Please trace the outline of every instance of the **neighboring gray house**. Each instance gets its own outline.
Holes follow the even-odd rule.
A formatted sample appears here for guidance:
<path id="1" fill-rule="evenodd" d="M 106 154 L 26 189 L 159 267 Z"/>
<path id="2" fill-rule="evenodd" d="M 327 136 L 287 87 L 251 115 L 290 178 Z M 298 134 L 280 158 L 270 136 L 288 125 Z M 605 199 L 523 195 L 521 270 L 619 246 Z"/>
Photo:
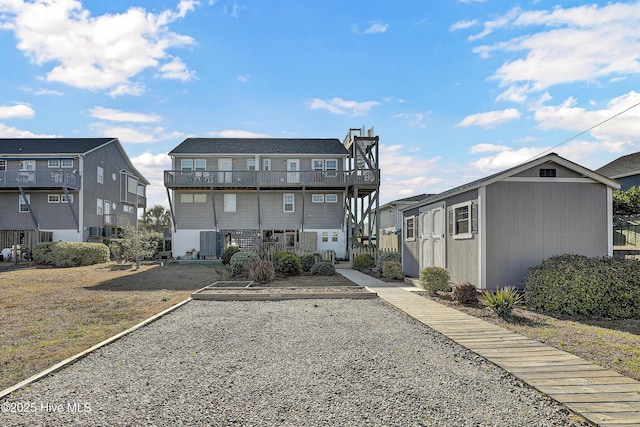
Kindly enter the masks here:
<path id="1" fill-rule="evenodd" d="M 117 138 L 18 138 L 14 139 L 0 139 L 0 233 L 39 231 L 52 233 L 52 240 L 75 241 L 100 240 L 117 234 L 118 229 L 128 225 L 137 227 L 138 209 L 146 207 L 146 186 L 150 183 L 135 169 Z"/>
<path id="2" fill-rule="evenodd" d="M 635 153 L 623 156 L 607 164 L 596 170 L 600 174 L 616 180 L 621 184 L 621 191 L 628 191 L 632 186 L 640 187 L 640 152 Z"/>
<path id="3" fill-rule="evenodd" d="M 348 151 L 338 139 L 226 138 L 188 138 L 169 153 L 172 160 L 172 170 L 165 171 L 164 180 L 173 217 L 172 241 L 174 257 L 189 256 L 193 250 L 198 251 L 200 257 L 218 257 L 227 246 L 258 247 L 270 244 L 287 248 L 302 247 L 311 251 L 334 250 L 338 258 L 346 257 L 347 223 L 345 201 L 352 176 L 345 168 Z"/>
<path id="4" fill-rule="evenodd" d="M 426 198 L 431 195 L 425 194 L 417 195 L 392 201 L 380 206 L 379 210 L 380 226 L 380 234 L 383 235 L 396 234 L 401 232 L 403 223 L 403 218 L 401 210 L 416 203 L 417 202 Z"/>
<path id="5" fill-rule="evenodd" d="M 524 164 L 428 198 L 403 210 L 404 226 L 402 254 L 404 275 L 417 277 L 422 268 L 435 265 L 447 268 L 454 283 L 470 282 L 480 289 L 491 289 L 521 284 L 529 269 L 550 256 L 569 253 L 591 256 L 611 256 L 613 252 L 612 229 L 612 190 L 620 188 L 617 182 L 554 154 L 550 154 Z"/>

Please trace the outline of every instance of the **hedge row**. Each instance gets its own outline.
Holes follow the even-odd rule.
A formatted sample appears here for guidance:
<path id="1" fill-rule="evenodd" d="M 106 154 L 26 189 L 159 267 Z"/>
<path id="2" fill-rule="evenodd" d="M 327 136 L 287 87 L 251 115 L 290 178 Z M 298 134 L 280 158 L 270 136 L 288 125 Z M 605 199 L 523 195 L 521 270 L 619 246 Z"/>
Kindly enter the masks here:
<path id="1" fill-rule="evenodd" d="M 598 258 L 590 258 L 579 255 L 562 255 L 549 258 L 536 267 L 532 268 L 525 282 L 525 303 L 528 308 L 550 314 L 610 318 L 629 318 L 640 317 L 640 261 L 606 257 Z"/>
<path id="2" fill-rule="evenodd" d="M 105 245 L 101 243 L 60 242 L 37 243 L 33 252 L 35 262 L 39 264 L 50 265 L 58 267 L 71 267 L 96 264 L 109 262 L 110 258 L 109 248 Z"/>

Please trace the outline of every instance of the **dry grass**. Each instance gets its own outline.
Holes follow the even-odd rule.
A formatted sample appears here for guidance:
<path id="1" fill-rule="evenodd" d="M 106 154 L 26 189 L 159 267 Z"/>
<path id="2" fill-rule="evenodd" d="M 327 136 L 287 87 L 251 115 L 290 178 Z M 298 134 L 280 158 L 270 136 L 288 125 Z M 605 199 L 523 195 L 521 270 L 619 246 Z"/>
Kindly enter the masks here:
<path id="1" fill-rule="evenodd" d="M 482 303 L 474 307 L 464 306 L 452 301 L 449 295 L 444 293 L 437 296 L 429 296 L 424 293 L 423 295 L 443 304 L 456 308 L 467 313 L 498 325 L 502 327 L 568 352 L 629 377 L 640 380 L 640 319 L 617 320 L 613 319 L 581 319 L 557 318 L 521 309 L 514 310 L 515 316 L 513 322 L 508 322 L 493 315 Z"/>

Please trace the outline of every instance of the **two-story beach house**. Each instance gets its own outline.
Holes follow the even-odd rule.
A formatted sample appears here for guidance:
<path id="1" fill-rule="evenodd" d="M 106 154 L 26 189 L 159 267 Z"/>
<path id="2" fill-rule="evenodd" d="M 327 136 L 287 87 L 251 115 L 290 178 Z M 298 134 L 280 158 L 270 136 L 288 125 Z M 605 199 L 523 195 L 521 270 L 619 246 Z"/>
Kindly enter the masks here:
<path id="1" fill-rule="evenodd" d="M 179 257 L 199 251 L 199 258 L 218 257 L 228 245 L 237 245 L 242 248 L 259 248 L 265 245 L 287 248 L 301 247 L 306 251 L 334 250 L 338 258 L 345 257 L 350 226 L 347 200 L 351 195 L 355 177 L 359 176 L 363 182 L 367 176 L 348 169 L 349 150 L 337 139 L 227 138 L 188 138 L 169 153 L 173 169 L 165 171 L 164 178 L 173 217 L 173 257 Z M 371 173 L 371 181 L 377 181 L 377 171 Z"/>
<path id="2" fill-rule="evenodd" d="M 17 138 L 13 139 L 0 139 L 0 244 L 33 244 L 32 234 L 47 235 L 54 241 L 100 241 L 104 238 L 117 235 L 118 230 L 126 226 L 137 226 L 138 210 L 146 207 L 146 187 L 149 183 L 134 167 L 117 138 Z"/>

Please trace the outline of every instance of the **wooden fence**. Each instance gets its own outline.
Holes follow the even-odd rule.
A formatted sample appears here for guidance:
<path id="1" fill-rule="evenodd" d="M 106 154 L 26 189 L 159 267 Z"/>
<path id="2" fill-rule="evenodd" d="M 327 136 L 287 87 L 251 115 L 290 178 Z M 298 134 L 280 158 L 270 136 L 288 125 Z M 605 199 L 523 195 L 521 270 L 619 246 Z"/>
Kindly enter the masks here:
<path id="1" fill-rule="evenodd" d="M 336 260 L 336 253 L 332 250 L 311 250 L 303 244 L 295 243 L 294 246 L 288 246 L 284 243 L 280 242 L 262 242 L 260 246 L 259 252 L 262 258 L 272 262 L 276 252 L 285 251 L 300 256 L 311 254 L 316 254 L 320 260 L 335 264 Z"/>
<path id="2" fill-rule="evenodd" d="M 350 251 L 350 262 L 353 266 L 353 261 L 357 255 L 367 254 L 374 258 L 375 261 L 377 261 L 376 256 L 376 248 L 375 247 L 371 248 L 352 248 Z M 388 253 L 399 253 L 399 250 L 389 249 L 384 249 L 379 249 L 379 254 Z"/>

